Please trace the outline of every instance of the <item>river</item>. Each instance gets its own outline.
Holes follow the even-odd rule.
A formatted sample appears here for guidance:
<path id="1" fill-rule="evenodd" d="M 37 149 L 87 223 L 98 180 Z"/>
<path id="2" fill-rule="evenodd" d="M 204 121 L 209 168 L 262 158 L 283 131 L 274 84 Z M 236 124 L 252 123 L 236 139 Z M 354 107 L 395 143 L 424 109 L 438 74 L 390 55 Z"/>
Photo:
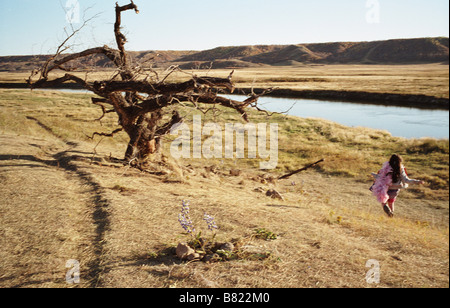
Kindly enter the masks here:
<path id="1" fill-rule="evenodd" d="M 289 115 L 307 118 L 319 118 L 328 120 L 352 127 L 367 127 L 389 131 L 395 137 L 415 138 L 429 137 L 441 139 L 449 139 L 449 110 L 421 109 L 406 107 L 387 106 L 381 105 L 353 103 L 305 99 L 285 98 L 261 97 L 258 105 L 264 109 L 274 112 L 284 112 L 288 110 Z M 229 97 L 236 100 L 245 100 L 246 96 L 240 96 L 234 95 Z"/>
<path id="2" fill-rule="evenodd" d="M 422 109 L 407 107 L 388 106 L 372 104 L 353 103 L 307 99 L 285 98 L 276 98 L 267 96 L 259 98 L 259 106 L 269 111 L 276 112 L 284 112 L 288 110 L 287 114 L 300 117 L 309 118 L 321 118 L 352 127 L 365 127 L 390 131 L 393 136 L 408 138 L 417 138 L 428 137 L 440 139 L 449 139 L 449 110 Z M 230 95 L 229 98 L 243 101 L 247 97 L 239 95 Z M 90 93 L 85 90 L 61 90 L 69 92 Z"/>

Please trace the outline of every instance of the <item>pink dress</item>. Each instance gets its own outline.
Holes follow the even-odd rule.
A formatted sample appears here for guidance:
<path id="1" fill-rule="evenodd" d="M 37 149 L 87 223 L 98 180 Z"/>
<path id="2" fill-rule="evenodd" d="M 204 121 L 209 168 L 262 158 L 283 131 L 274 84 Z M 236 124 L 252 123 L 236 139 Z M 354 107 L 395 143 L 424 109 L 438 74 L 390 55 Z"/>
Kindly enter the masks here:
<path id="1" fill-rule="evenodd" d="M 373 194 L 377 199 L 380 203 L 385 204 L 390 199 L 395 201 L 395 197 L 392 197 L 394 195 L 396 196 L 398 194 L 398 190 L 402 189 L 406 189 L 410 185 L 420 184 L 420 180 L 411 179 L 409 178 L 403 165 L 401 167 L 400 180 L 396 183 L 392 183 L 392 174 L 393 170 L 389 163 L 390 162 L 385 162 L 381 170 L 376 174 L 372 174 L 376 179 L 374 184 L 371 188 Z M 389 192 L 393 193 L 390 197 Z"/>
<path id="2" fill-rule="evenodd" d="M 372 190 L 373 194 L 377 199 L 380 203 L 384 204 L 389 200 L 389 196 L 388 194 L 389 188 L 392 184 L 392 175 L 393 170 L 388 161 L 387 163 L 384 163 L 382 169 L 378 172 L 377 177 L 373 186 L 372 185 Z"/>

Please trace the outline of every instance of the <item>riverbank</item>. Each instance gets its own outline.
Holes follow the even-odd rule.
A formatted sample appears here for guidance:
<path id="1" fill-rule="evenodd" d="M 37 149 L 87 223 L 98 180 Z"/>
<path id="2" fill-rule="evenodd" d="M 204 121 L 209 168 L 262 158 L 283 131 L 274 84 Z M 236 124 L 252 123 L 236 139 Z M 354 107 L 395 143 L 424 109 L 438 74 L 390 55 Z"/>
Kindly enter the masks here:
<path id="1" fill-rule="evenodd" d="M 269 88 L 274 89 L 270 96 L 277 97 L 303 98 L 377 104 L 381 105 L 402 106 L 420 108 L 449 109 L 449 64 L 434 63 L 430 64 L 395 65 L 363 65 L 359 64 L 349 65 L 332 65 L 304 64 L 292 66 L 265 66 L 249 68 L 236 68 L 232 77 L 237 89 L 236 94 L 249 93 L 252 89 L 256 92 Z M 174 71 L 167 82 L 179 82 L 188 80 L 192 75 L 218 77 L 227 77 L 234 68 L 223 69 Z M 0 88 L 27 89 L 28 86 L 25 81 L 29 76 L 29 72 L 0 72 Z M 113 72 L 105 70 L 92 73 L 77 73 L 82 79 L 88 76 L 88 80 L 106 80 L 114 76 Z M 55 88 L 82 89 L 76 84 L 68 83 Z M 155 69 L 159 77 L 165 76 L 166 72 L 162 69 Z"/>
<path id="2" fill-rule="evenodd" d="M 351 91 L 325 90 L 303 90 L 275 88 L 267 96 L 271 97 L 288 98 L 294 98 L 313 99 L 346 102 L 350 102 L 381 105 L 390 106 L 409 107 L 424 109 L 438 109 L 449 110 L 449 98 L 438 98 L 433 96 L 408 94 L 378 93 Z M 0 83 L 0 89 L 29 89 L 29 85 L 25 83 Z M 67 89 L 74 90 L 84 90 L 81 86 L 75 83 L 67 83 L 52 87 L 52 89 L 59 90 Z M 237 88 L 234 93 L 245 94 L 249 94 L 253 91 L 256 93 L 263 92 L 266 88 Z"/>
<path id="3" fill-rule="evenodd" d="M 312 99 L 333 101 L 348 102 L 363 103 L 390 106 L 411 107 L 425 109 L 449 109 L 449 98 L 439 98 L 432 96 L 408 94 L 378 93 L 351 91 L 325 90 L 306 90 L 284 89 L 278 88 L 273 90 L 268 96 L 284 98 L 293 98 Z M 266 90 L 262 88 L 238 88 L 237 93 L 249 94 L 252 90 L 256 93 Z"/>
<path id="4" fill-rule="evenodd" d="M 389 131 L 392 136 L 417 139 L 418 138 L 426 138 L 449 139 L 449 109 L 441 109 L 421 108 L 390 105 L 384 105 L 375 103 L 363 103 L 299 98 L 273 97 L 263 96 L 258 101 L 259 108 L 272 112 L 276 112 L 303 118 L 318 118 L 328 120 L 349 127 L 364 127 Z M 245 95 L 227 95 L 225 96 L 239 101 L 243 101 L 248 97 Z"/>

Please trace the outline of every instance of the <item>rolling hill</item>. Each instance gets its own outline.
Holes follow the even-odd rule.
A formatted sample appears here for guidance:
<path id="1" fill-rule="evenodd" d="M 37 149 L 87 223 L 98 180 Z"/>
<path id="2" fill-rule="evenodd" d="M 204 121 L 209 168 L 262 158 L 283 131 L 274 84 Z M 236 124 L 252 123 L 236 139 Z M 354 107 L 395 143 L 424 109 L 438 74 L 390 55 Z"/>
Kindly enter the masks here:
<path id="1" fill-rule="evenodd" d="M 174 64 L 179 65 L 184 69 L 199 68 L 228 68 L 251 67 L 263 65 L 276 65 L 287 66 L 302 63 L 345 64 L 397 64 L 436 63 L 440 62 L 449 63 L 449 37 L 437 37 L 435 38 L 400 39 L 382 41 L 362 42 L 343 42 L 308 44 L 238 46 L 222 47 L 201 51 L 151 51 L 129 52 L 134 61 L 146 67 L 167 67 Z M 35 56 L 14 56 L 0 57 L 0 71 L 30 71 L 49 57 L 45 55 Z M 83 59 L 73 65 L 81 68 L 86 67 L 110 68 L 109 60 L 101 54 Z"/>
<path id="2" fill-rule="evenodd" d="M 395 64 L 418 63 L 448 62 L 449 52 L 449 38 L 420 38 L 418 39 L 411 39 L 365 42 L 347 42 L 291 45 L 251 46 L 227 47 L 221 47 L 185 56 L 179 59 L 181 61 L 211 61 L 236 59 L 247 62 L 257 64 L 280 65 L 290 65 L 297 62 L 304 63 L 324 63 L 331 64 L 335 63 L 344 64 L 352 63 L 375 64 Z"/>

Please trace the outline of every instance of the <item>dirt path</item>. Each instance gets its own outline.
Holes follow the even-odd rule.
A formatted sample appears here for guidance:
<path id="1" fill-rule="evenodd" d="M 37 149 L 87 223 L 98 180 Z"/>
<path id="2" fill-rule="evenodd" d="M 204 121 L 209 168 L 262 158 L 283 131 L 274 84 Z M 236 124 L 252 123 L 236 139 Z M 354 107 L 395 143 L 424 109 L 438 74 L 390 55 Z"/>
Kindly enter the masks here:
<path id="1" fill-rule="evenodd" d="M 1 256 L 0 285 L 12 287 L 67 287 L 66 273 L 71 268 L 66 268 L 66 263 L 70 260 L 78 260 L 85 274 L 80 286 L 97 286 L 104 233 L 108 226 L 107 201 L 101 197 L 100 187 L 87 174 L 79 169 L 71 160 L 78 154 L 87 154 L 78 151 L 76 143 L 63 143 L 59 140 L 48 141 L 41 139 L 32 138 L 1 135 L 0 140 L 1 147 L 0 160 L 0 194 L 3 199 L 0 203 L 0 234 Z"/>

